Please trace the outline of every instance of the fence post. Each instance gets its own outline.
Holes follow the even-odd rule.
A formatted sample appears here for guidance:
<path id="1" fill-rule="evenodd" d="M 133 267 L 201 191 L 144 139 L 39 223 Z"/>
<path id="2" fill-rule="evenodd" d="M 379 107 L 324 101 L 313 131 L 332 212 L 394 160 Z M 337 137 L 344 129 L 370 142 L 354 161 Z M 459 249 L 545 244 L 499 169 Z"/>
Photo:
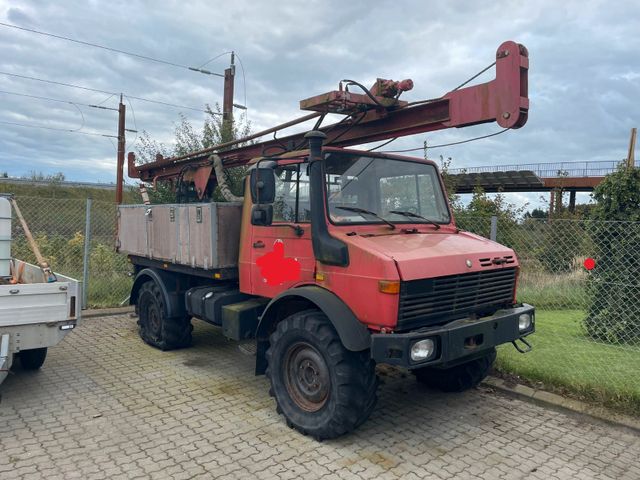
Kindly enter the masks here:
<path id="1" fill-rule="evenodd" d="M 86 309 L 88 297 L 89 269 L 89 259 L 91 236 L 91 212 L 92 198 L 88 197 L 86 201 L 85 237 L 84 240 L 83 269 L 83 277 L 82 300 L 82 308 Z"/>
<path id="2" fill-rule="evenodd" d="M 498 218 L 495 215 L 491 217 L 490 238 L 490 240 L 495 241 L 496 241 L 497 235 Z"/>

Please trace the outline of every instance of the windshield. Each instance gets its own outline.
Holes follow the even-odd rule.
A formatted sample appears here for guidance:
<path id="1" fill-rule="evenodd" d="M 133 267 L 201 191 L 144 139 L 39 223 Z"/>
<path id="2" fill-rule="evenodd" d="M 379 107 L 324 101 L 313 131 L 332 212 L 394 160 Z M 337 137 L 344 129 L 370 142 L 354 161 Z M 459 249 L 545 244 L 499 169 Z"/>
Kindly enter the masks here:
<path id="1" fill-rule="evenodd" d="M 330 219 L 334 224 L 375 223 L 391 222 L 398 223 L 425 223 L 432 222 L 446 224 L 450 222 L 450 216 L 436 169 L 433 165 L 401 160 L 341 153 L 329 153 L 325 160 L 328 207 Z"/>

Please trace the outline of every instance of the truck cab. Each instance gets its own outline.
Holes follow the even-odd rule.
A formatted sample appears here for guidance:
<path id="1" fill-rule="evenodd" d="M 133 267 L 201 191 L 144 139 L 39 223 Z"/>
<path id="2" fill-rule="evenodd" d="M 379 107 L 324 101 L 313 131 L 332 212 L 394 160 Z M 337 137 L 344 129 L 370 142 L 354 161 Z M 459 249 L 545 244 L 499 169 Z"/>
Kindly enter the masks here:
<path id="1" fill-rule="evenodd" d="M 534 330 L 534 308 L 527 305 L 514 306 L 519 263 L 513 251 L 490 240 L 459 230 L 456 226 L 436 164 L 429 160 L 338 148 L 319 149 L 324 135 L 310 132 L 310 150 L 282 158 L 262 159 L 255 163 L 247 180 L 250 194 L 245 196 L 239 263 L 241 292 L 273 299 L 266 309 L 258 338 L 264 352 L 268 347 L 268 326 L 279 318 L 278 311 L 296 296 L 297 289 L 316 291 L 318 297 L 332 297 L 371 334 L 371 354 L 376 362 L 396 364 L 412 369 L 428 366 L 449 366 L 492 352 L 496 345 L 525 337 Z M 339 331 L 349 321 L 336 317 L 333 321 Z M 423 338 L 429 340 L 414 348 L 416 341 Z"/>

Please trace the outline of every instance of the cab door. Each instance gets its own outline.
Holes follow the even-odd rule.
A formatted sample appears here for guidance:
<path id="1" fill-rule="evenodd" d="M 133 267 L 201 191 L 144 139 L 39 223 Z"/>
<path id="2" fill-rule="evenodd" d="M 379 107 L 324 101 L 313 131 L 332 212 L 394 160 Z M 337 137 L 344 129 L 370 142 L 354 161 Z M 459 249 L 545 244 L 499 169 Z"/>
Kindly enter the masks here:
<path id="1" fill-rule="evenodd" d="M 273 170 L 276 177 L 276 194 L 273 206 L 274 212 L 272 225 L 266 226 L 253 226 L 251 244 L 251 282 L 253 294 L 268 297 L 274 297 L 279 293 L 295 286 L 314 282 L 315 264 L 311 240 L 309 181 L 306 163 L 288 163 Z"/>

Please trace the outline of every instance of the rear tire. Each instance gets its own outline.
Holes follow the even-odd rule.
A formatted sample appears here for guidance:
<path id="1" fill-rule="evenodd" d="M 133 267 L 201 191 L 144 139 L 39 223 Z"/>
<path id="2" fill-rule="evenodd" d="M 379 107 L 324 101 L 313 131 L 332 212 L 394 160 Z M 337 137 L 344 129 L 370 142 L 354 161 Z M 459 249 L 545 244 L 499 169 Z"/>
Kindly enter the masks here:
<path id="1" fill-rule="evenodd" d="M 140 287 L 137 304 L 139 332 L 140 336 L 146 343 L 163 351 L 187 347 L 191 345 L 193 328 L 190 317 L 177 317 L 167 318 L 163 295 L 155 282 L 149 280 Z"/>
<path id="2" fill-rule="evenodd" d="M 47 349 L 46 347 L 40 348 L 20 351 L 19 355 L 20 361 L 23 369 L 28 370 L 36 370 L 42 367 L 45 361 L 47 354 Z"/>
<path id="3" fill-rule="evenodd" d="M 496 351 L 493 347 L 483 356 L 468 362 L 445 369 L 440 369 L 433 367 L 424 367 L 413 371 L 418 381 L 430 387 L 446 392 L 461 392 L 475 387 L 482 382 L 489 372 L 496 358 Z"/>
<path id="4" fill-rule="evenodd" d="M 346 349 L 328 318 L 320 311 L 314 309 L 296 313 L 282 320 L 270 337 L 270 344 L 266 354 L 268 365 L 266 374 L 271 384 L 270 395 L 275 397 L 278 413 L 283 414 L 288 425 L 304 434 L 320 440 L 338 437 L 355 429 L 369 417 L 376 403 L 377 380 L 374 363 L 370 358 L 369 351 L 353 352 Z"/>

